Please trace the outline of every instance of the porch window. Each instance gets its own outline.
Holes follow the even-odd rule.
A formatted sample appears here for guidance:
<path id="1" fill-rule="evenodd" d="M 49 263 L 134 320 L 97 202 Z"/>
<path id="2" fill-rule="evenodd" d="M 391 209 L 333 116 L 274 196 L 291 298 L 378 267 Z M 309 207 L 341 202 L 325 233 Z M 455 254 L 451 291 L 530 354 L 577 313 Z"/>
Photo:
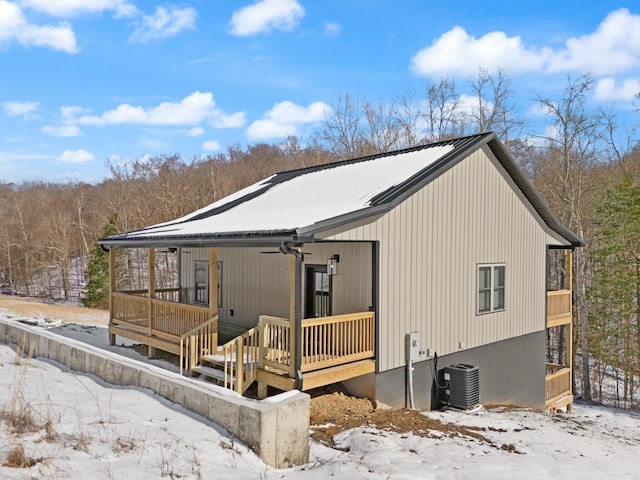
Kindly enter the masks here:
<path id="1" fill-rule="evenodd" d="M 194 300 L 196 304 L 205 305 L 209 304 L 209 261 L 195 261 L 195 277 L 194 281 L 195 287 L 195 298 Z M 217 303 L 218 307 L 222 307 L 222 288 L 221 284 L 222 280 L 222 261 L 217 261 Z"/>
<path id="2" fill-rule="evenodd" d="M 478 281 L 477 313 L 481 314 L 504 310 L 505 308 L 505 270 L 506 268 L 504 264 L 482 264 L 478 266 L 478 273 L 477 277 Z"/>
<path id="3" fill-rule="evenodd" d="M 195 303 L 205 305 L 209 303 L 208 293 L 209 291 L 209 263 L 206 261 L 195 261 Z"/>

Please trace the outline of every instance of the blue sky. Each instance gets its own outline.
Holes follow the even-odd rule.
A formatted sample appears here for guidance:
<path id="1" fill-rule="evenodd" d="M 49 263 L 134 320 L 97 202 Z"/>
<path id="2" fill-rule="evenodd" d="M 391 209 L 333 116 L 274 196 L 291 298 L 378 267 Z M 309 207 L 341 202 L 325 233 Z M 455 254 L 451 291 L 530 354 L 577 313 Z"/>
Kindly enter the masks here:
<path id="1" fill-rule="evenodd" d="M 480 66 L 492 72 L 501 67 L 511 79 L 519 110 L 530 112 L 536 95 L 558 97 L 570 76 L 592 73 L 595 87 L 589 100 L 592 105 L 612 106 L 623 113 L 634 109 L 634 94 L 640 92 L 640 4 L 636 1 L 474 1 L 438 2 L 411 0 L 284 0 L 230 1 L 188 0 L 164 3 L 132 0 L 0 0 L 0 181 L 98 182 L 106 176 L 105 160 L 115 162 L 177 152 L 185 159 L 222 151 L 233 143 L 279 142 L 289 135 L 304 137 L 321 126 L 324 113 L 346 92 L 374 101 L 389 101 L 411 88 L 420 95 L 429 79 L 454 78 L 461 90 Z M 638 123 L 638 114 L 624 116 Z"/>

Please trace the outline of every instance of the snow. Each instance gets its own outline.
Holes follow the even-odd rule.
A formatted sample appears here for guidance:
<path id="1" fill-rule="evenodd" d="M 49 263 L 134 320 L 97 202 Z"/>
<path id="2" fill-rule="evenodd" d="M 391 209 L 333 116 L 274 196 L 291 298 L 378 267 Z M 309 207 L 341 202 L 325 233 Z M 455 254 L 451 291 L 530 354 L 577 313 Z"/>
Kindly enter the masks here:
<path id="1" fill-rule="evenodd" d="M 371 199 L 380 193 L 407 180 L 453 150 L 453 145 L 444 145 L 379 157 L 360 162 L 343 164 L 305 173 L 284 182 L 273 185 L 261 194 L 221 213 L 201 219 L 190 220 L 194 217 L 255 192 L 269 184 L 271 179 L 263 180 L 217 202 L 184 217 L 117 237 L 135 238 L 140 237 L 148 238 L 178 235 L 202 235 L 216 233 L 231 233 L 264 231 L 268 232 L 291 231 L 307 227 L 319 222 L 362 210 L 370 205 Z"/>
<path id="2" fill-rule="evenodd" d="M 429 432 L 438 438 L 426 438 L 411 434 L 397 434 L 366 426 L 340 433 L 336 438 L 339 450 L 311 441 L 309 464 L 292 469 L 278 470 L 267 467 L 253 452 L 222 428 L 146 389 L 117 387 L 106 383 L 94 376 L 72 371 L 54 361 L 17 357 L 15 346 L 0 344 L 0 416 L 6 420 L 0 422 L 0 479 L 44 478 L 51 479 L 103 479 L 126 478 L 130 480 L 156 478 L 209 479 L 217 478 L 240 479 L 395 479 L 564 479 L 639 478 L 640 415 L 633 412 L 576 402 L 572 414 L 551 414 L 525 409 L 492 409 L 473 416 L 454 410 L 424 413 L 445 422 L 476 428 L 489 442 L 465 436 L 449 436 L 443 432 Z M 51 329 L 99 348 L 132 351 L 121 347 L 108 347 L 106 328 L 67 324 Z M 4 465 L 10 452 L 20 445 L 36 463 L 28 468 L 13 468 Z M 12 412 L 31 417 L 37 427 L 35 431 L 13 432 L 6 421 Z M 8 318 L 8 314 L 0 311 L 0 318 Z"/>

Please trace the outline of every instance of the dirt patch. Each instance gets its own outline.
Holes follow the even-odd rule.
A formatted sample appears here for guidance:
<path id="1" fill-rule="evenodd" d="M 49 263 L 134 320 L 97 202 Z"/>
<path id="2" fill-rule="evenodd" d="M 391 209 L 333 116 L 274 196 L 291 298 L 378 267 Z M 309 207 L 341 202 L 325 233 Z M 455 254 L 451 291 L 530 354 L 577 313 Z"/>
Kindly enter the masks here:
<path id="1" fill-rule="evenodd" d="M 335 448 L 334 436 L 343 431 L 355 428 L 369 427 L 401 434 L 410 433 L 421 437 L 439 439 L 445 437 L 462 437 L 475 440 L 495 448 L 515 453 L 519 453 L 513 445 L 499 444 L 479 433 L 487 429 L 442 422 L 437 419 L 431 418 L 416 410 L 400 409 L 376 408 L 373 402 L 367 399 L 351 397 L 339 388 L 330 387 L 309 392 L 312 396 L 311 401 L 311 416 L 310 421 L 313 439 Z"/>

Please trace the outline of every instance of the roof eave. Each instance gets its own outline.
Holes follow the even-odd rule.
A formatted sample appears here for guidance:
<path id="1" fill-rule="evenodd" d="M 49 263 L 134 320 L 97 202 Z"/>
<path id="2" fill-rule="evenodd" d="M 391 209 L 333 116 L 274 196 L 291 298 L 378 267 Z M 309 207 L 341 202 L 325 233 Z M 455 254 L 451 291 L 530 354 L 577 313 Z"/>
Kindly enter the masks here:
<path id="1" fill-rule="evenodd" d="M 128 238 L 115 236 L 102 238 L 97 241 L 98 245 L 110 248 L 152 248 L 175 247 L 272 247 L 280 246 L 282 242 L 300 243 L 304 241 L 294 231 L 289 232 L 275 232 L 271 233 L 257 232 L 245 232 L 222 235 L 199 235 L 143 237 Z"/>
<path id="2" fill-rule="evenodd" d="M 567 241 L 572 248 L 585 246 L 585 241 L 561 223 L 553 214 L 550 208 L 538 193 L 534 187 L 517 166 L 515 162 L 509 153 L 503 146 L 494 133 L 487 141 L 488 146 L 516 184 L 521 190 L 548 227 Z"/>

